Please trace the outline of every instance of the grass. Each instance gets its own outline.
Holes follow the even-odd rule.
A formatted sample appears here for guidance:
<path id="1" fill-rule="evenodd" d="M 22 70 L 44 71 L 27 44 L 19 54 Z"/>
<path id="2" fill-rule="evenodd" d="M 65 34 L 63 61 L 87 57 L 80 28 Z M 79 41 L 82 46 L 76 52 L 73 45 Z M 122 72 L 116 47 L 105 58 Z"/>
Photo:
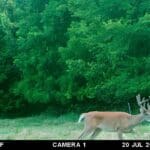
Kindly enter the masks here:
<path id="1" fill-rule="evenodd" d="M 79 115 L 73 114 L 66 114 L 68 115 L 63 115 L 58 117 L 54 117 L 47 115 L 42 115 L 29 117 L 25 118 L 9 119 L 0 119 L 0 139 L 3 140 L 76 140 L 82 131 L 83 127 L 83 123 L 79 124 L 78 122 L 77 124 L 78 116 Z M 150 126 L 149 122 L 144 124 L 138 125 L 135 129 L 135 133 L 128 133 L 124 134 L 124 139 L 128 139 L 133 140 L 137 139 L 144 140 L 150 140 Z M 113 132 L 103 132 L 99 134 L 99 136 L 95 139 L 104 140 L 117 140 L 117 134 Z"/>

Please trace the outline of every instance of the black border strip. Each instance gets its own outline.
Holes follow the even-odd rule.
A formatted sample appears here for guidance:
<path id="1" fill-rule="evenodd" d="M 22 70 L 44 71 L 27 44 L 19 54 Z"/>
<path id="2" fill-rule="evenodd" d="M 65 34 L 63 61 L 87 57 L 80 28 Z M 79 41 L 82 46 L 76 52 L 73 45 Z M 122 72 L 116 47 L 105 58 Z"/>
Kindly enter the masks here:
<path id="1" fill-rule="evenodd" d="M 61 149 L 74 149 L 72 150 L 80 149 L 84 149 L 97 150 L 95 149 L 102 150 L 107 150 L 112 149 L 116 150 L 123 149 L 137 149 L 135 150 L 142 149 L 150 149 L 150 140 L 125 140 L 121 141 L 117 140 L 80 140 L 0 140 L 0 150 L 12 150 L 12 149 L 16 150 L 27 149 L 31 149 L 31 148 L 36 150 L 38 149 L 42 150 Z"/>

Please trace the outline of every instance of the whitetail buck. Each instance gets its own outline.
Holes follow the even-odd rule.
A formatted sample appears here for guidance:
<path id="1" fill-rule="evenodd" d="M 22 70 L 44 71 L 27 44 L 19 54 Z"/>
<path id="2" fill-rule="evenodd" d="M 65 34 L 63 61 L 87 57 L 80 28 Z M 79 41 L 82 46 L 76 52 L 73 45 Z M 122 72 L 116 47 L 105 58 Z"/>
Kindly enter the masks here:
<path id="1" fill-rule="evenodd" d="M 79 137 L 78 139 L 82 139 L 91 134 L 90 138 L 92 139 L 96 137 L 99 133 L 99 132 L 103 130 L 110 131 L 114 131 L 118 133 L 118 137 L 120 141 L 122 138 L 122 134 L 126 132 L 128 130 L 132 130 L 132 128 L 144 121 L 150 121 L 150 106 L 149 102 L 150 100 L 143 98 L 142 101 L 139 93 L 136 97 L 138 105 L 140 106 L 140 114 L 134 115 L 124 112 L 105 112 L 93 111 L 81 114 L 80 118 L 79 118 L 78 122 L 80 122 L 83 120 L 84 120 L 85 126 L 83 131 Z"/>

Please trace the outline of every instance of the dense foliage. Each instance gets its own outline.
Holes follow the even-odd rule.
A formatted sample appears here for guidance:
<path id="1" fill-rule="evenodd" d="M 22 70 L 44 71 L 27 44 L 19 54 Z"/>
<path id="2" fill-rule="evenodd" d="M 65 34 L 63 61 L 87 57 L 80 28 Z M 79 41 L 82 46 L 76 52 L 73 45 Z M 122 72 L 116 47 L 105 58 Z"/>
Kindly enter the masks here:
<path id="1" fill-rule="evenodd" d="M 144 96 L 150 95 L 150 5 L 150 0 L 127 0 L 125 1 L 119 0 L 33 0 L 0 0 L 0 112 L 16 111 L 30 105 L 33 107 L 38 104 L 48 106 L 52 106 L 63 109 L 66 111 L 81 110 L 85 105 L 90 109 L 98 108 L 101 109 L 111 109 L 118 108 L 121 110 L 126 108 L 128 102 L 135 105 L 135 94 L 140 93 Z"/>

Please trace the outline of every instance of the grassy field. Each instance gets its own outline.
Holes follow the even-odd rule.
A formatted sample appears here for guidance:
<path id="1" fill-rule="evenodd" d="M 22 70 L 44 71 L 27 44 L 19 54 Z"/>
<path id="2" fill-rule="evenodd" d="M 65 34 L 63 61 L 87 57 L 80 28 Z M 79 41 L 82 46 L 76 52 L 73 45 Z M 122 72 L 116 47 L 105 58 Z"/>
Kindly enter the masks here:
<path id="1" fill-rule="evenodd" d="M 47 115 L 42 115 L 23 118 L 13 119 L 0 119 L 0 139 L 3 140 L 57 140 L 55 139 L 64 140 L 75 140 L 80 134 L 83 128 L 83 123 L 77 123 L 78 118 L 79 116 L 75 114 L 66 114 L 68 115 L 63 115 L 58 117 L 54 117 Z M 150 140 L 150 123 L 143 123 L 145 124 L 138 125 L 135 129 L 135 133 L 128 133 L 124 134 L 124 139 L 133 139 L 133 140 L 137 139 L 141 139 Z M 102 132 L 97 138 L 98 141 L 98 139 L 103 140 L 103 139 L 108 140 L 117 140 L 117 134 L 113 132 Z"/>

